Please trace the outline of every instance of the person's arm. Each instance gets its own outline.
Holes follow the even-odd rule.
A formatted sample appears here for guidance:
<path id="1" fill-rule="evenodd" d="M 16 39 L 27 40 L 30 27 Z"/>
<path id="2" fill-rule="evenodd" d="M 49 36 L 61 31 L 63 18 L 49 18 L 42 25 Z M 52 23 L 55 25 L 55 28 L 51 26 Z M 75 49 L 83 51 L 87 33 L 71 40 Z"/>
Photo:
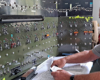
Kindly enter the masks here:
<path id="1" fill-rule="evenodd" d="M 56 60 L 52 63 L 51 67 L 55 66 L 55 65 L 62 68 L 66 63 L 82 63 L 95 60 L 99 58 L 99 57 L 92 52 L 92 50 L 87 50 L 89 51 L 85 51 L 74 54 L 63 58 L 58 60 Z"/>
<path id="2" fill-rule="evenodd" d="M 83 75 L 78 75 L 74 76 L 74 80 L 100 80 L 100 72 L 96 72 L 92 73 Z"/>
<path id="3" fill-rule="evenodd" d="M 100 80 L 100 72 L 95 72 L 93 73 L 80 75 L 76 75 L 74 76 L 74 80 Z M 55 72 L 52 72 L 51 74 L 54 78 L 54 80 L 70 80 L 71 74 L 63 70 L 59 70 Z"/>
<path id="4" fill-rule="evenodd" d="M 85 51 L 77 53 L 76 54 L 65 57 L 66 61 L 66 63 L 85 63 L 86 62 L 95 60 L 99 58 L 99 57 L 95 55 L 92 51 L 93 50 L 87 50 L 89 51 Z"/>

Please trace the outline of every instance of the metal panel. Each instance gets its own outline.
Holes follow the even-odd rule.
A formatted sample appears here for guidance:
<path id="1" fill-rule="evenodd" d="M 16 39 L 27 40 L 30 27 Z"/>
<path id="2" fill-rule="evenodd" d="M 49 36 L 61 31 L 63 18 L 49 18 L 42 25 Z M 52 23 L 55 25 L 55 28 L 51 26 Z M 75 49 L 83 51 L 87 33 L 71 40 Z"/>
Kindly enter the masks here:
<path id="1" fill-rule="evenodd" d="M 33 5 L 33 0 L 26 0 L 26 4 L 27 8 L 26 11 L 26 15 L 34 15 L 33 11 L 32 13 Z"/>
<path id="2" fill-rule="evenodd" d="M 58 38 L 58 42 L 61 46 L 64 45 L 74 45 L 77 49 L 81 51 L 86 50 L 88 50 L 92 48 L 92 34 L 90 33 L 86 33 L 86 34 L 85 36 L 84 31 L 88 31 L 86 32 L 92 31 L 92 26 L 93 28 L 91 20 L 88 22 L 84 19 L 69 19 L 69 17 L 59 17 L 58 20 L 58 25 L 59 23 L 58 29 L 59 37 Z M 77 35 L 73 32 L 78 32 Z"/>
<path id="3" fill-rule="evenodd" d="M 58 18 L 56 17 L 52 17 L 54 18 L 47 17 L 49 18 L 44 18 L 46 19 L 42 22 L 34 22 L 36 23 L 31 22 L 25 23 L 27 22 L 20 23 L 4 24 L 0 24 L 0 35 L 1 33 L 0 40 L 0 79 L 3 79 L 4 77 L 8 80 L 10 80 L 15 77 L 26 71 L 28 69 L 34 65 L 40 64 L 42 62 L 46 59 L 48 58 L 48 54 L 50 56 L 56 56 L 58 54 L 57 51 L 57 35 L 56 37 L 58 22 Z M 21 72 L 17 75 L 9 77 L 11 73 L 11 69 L 12 69 L 19 66 L 21 66 L 21 68 L 22 72 Z M 21 42 L 19 46 L 18 39 Z M 34 64 L 34 60 L 36 59 L 36 64 Z M 16 42 L 16 46 L 14 46 L 15 44 Z"/>
<path id="4" fill-rule="evenodd" d="M 26 4 L 25 0 L 17 0 L 18 2 L 18 15 L 26 15 L 26 11 L 27 7 L 26 6 L 25 8 Z"/>
<path id="5" fill-rule="evenodd" d="M 55 9 L 59 9 L 57 7 L 57 3 L 56 5 L 54 0 L 49 1 L 51 0 L 41 0 L 41 5 L 43 9 L 42 8 L 41 13 L 42 15 L 48 17 L 46 16 L 53 17 L 55 16 L 56 18 L 58 15 L 58 11 Z"/>
<path id="6" fill-rule="evenodd" d="M 10 15 L 12 15 L 16 14 L 17 16 L 18 12 L 18 6 L 17 8 L 18 4 L 18 1 L 16 0 L 9 0 L 9 4 L 12 6 L 9 6 L 10 10 L 8 11 L 10 11 Z"/>
<path id="7" fill-rule="evenodd" d="M 92 17 L 93 5 L 93 0 L 81 0 L 83 1 L 79 0 L 73 0 L 75 1 L 71 0 L 58 0 L 58 9 L 60 9 L 61 10 L 59 14 L 61 16 L 66 16 L 66 11 L 67 13 L 67 15 L 70 16 L 75 16 L 79 15 L 82 16 L 83 14 L 83 16 L 87 15 L 91 15 Z"/>
<path id="8" fill-rule="evenodd" d="M 9 4 L 9 0 L 0 0 L 0 5 L 1 3 L 0 10 L 0 15 L 5 15 L 10 14 L 10 9 Z"/>

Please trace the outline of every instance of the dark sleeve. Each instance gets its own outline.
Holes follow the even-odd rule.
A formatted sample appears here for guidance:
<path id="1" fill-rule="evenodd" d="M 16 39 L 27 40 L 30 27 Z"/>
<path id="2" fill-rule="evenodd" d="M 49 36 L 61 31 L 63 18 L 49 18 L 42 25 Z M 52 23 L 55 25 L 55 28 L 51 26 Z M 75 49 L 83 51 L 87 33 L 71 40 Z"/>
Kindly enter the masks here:
<path id="1" fill-rule="evenodd" d="M 98 45 L 96 45 L 92 50 L 93 53 L 99 57 L 100 57 L 100 44 Z"/>

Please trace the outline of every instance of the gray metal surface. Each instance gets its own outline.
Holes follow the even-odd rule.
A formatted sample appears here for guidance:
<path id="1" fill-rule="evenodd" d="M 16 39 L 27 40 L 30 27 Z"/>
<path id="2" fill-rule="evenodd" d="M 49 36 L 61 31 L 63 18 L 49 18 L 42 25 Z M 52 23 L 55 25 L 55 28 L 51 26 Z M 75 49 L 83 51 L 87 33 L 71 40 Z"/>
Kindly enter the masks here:
<path id="1" fill-rule="evenodd" d="M 58 42 L 60 45 L 60 46 L 69 44 L 70 45 L 75 45 L 77 50 L 78 48 L 80 51 L 87 50 L 92 48 L 92 34 L 87 33 L 85 36 L 84 31 L 92 31 L 92 27 L 94 27 L 89 25 L 91 24 L 92 25 L 91 19 L 90 22 L 86 22 L 86 20 L 84 19 L 69 19 L 69 17 L 59 17 L 58 20 L 58 34 L 59 32 Z M 77 30 L 78 34 L 76 35 L 73 33 L 77 31 L 74 30 Z M 78 27 L 75 27 L 75 23 L 77 26 Z M 87 26 L 85 26 L 86 23 Z"/>
<path id="2" fill-rule="evenodd" d="M 58 15 L 58 11 L 55 11 L 57 5 L 54 3 L 54 0 L 51 1 L 47 0 L 49 1 L 37 0 L 0 0 L 0 5 L 1 3 L 0 10 L 0 15 L 42 15 L 46 17 L 57 17 Z"/>

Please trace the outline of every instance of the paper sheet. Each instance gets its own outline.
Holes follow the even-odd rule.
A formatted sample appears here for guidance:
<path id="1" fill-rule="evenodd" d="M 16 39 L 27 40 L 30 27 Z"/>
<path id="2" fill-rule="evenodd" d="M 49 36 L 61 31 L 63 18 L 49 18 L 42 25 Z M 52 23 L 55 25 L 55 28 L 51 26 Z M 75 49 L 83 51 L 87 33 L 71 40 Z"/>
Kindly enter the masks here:
<path id="1" fill-rule="evenodd" d="M 31 80 L 54 80 L 53 77 L 52 75 L 51 77 L 51 73 L 48 69 L 48 71 L 43 72 L 38 75 L 34 78 Z"/>
<path id="2" fill-rule="evenodd" d="M 55 60 L 62 58 L 64 57 L 55 57 L 53 58 L 54 57 L 50 58 L 42 63 L 42 64 L 38 66 L 40 66 L 39 70 L 37 70 L 38 75 L 31 80 L 54 80 L 52 76 L 50 71 L 50 67 L 54 59 Z M 78 64 L 80 63 L 77 64 L 73 63 L 75 64 L 66 64 L 63 69 L 71 73 L 72 74 L 76 75 L 79 74 L 89 74 L 90 71 L 93 64 L 93 62 L 89 62 L 87 63 L 82 63 Z"/>

